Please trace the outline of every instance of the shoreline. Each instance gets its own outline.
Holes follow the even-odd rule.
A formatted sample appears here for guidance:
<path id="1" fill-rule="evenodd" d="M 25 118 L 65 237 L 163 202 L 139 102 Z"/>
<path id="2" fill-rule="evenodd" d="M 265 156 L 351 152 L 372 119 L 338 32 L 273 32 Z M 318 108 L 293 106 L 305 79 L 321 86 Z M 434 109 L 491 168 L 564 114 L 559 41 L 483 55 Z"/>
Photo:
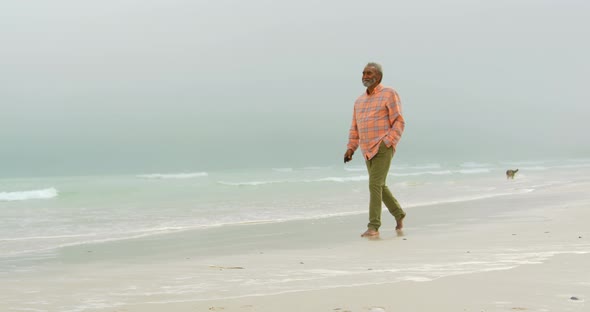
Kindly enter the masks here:
<path id="1" fill-rule="evenodd" d="M 533 299 L 508 307 L 552 311 L 583 311 L 563 309 L 570 304 L 554 299 L 567 291 L 581 298 L 573 308 L 584 302 L 590 278 L 585 271 L 590 251 L 590 231 L 585 223 L 590 216 L 590 198 L 586 195 L 590 182 L 550 186 L 531 193 L 408 209 L 408 221 L 401 236 L 394 231 L 395 221 L 385 211 L 380 239 L 368 240 L 359 237 L 366 223 L 366 214 L 324 219 L 215 228 L 207 231 L 197 230 L 116 242 L 75 246 L 59 249 L 54 258 L 14 263 L 14 270 L 8 267 L 0 285 L 0 310 L 16 310 L 107 312 L 206 311 L 217 307 L 226 311 L 337 311 L 367 311 L 371 307 L 381 306 L 389 312 L 404 306 L 411 312 L 422 304 L 425 311 L 435 308 L 408 299 L 430 298 L 451 312 L 461 308 L 479 312 L 483 309 L 498 311 L 501 307 L 493 302 L 520 302 L 509 294 L 522 292 L 523 296 L 533 296 L 538 287 L 548 298 L 534 299 L 551 308 L 535 308 Z M 461 306 L 465 300 L 456 296 L 440 297 L 448 290 L 459 290 L 473 297 L 473 304 Z M 496 295 L 492 284 L 505 283 L 509 293 Z M 566 287 L 558 292 L 552 288 L 554 282 Z M 386 291 L 403 294 L 404 298 L 396 298 Z M 477 290 L 487 288 L 491 291 L 488 295 Z M 567 290 L 567 285 L 577 285 L 575 289 Z M 528 282 L 516 288 L 522 279 Z"/>
<path id="2" fill-rule="evenodd" d="M 264 255 L 248 254 L 215 257 L 208 260 L 220 266 L 244 265 L 244 270 L 231 270 L 209 273 L 231 279 L 243 276 L 254 279 L 265 278 L 264 272 L 280 263 L 292 261 L 292 265 L 284 263 L 275 268 L 293 278 L 300 269 L 286 273 L 299 263 L 326 276 L 316 281 L 302 282 L 307 288 L 315 282 L 318 289 L 288 291 L 277 294 L 254 294 L 210 300 L 124 305 L 122 310 L 115 309 L 98 311 L 158 311 L 162 308 L 182 312 L 207 310 L 242 311 L 370 311 L 370 307 L 381 307 L 386 311 L 427 311 L 435 308 L 439 311 L 480 311 L 488 309 L 495 311 L 511 311 L 522 309 L 537 311 L 582 311 L 590 293 L 590 271 L 585 269 L 590 260 L 590 245 L 583 237 L 590 237 L 590 233 L 580 221 L 590 217 L 589 200 L 580 194 L 588 184 L 582 184 L 546 190 L 539 193 L 477 202 L 477 206 L 450 204 L 437 207 L 442 212 L 452 206 L 455 214 L 467 219 L 451 226 L 453 231 L 446 230 L 449 225 L 436 223 L 436 218 L 428 220 L 429 224 L 408 227 L 403 236 L 398 236 L 393 229 L 393 221 L 384 230 L 379 241 L 370 241 L 349 237 L 340 243 L 324 247 L 301 246 L 295 249 L 275 250 Z M 472 213 L 505 204 L 504 209 L 497 209 L 489 216 L 479 215 L 480 219 L 470 222 L 462 208 L 469 209 Z M 320 285 L 325 279 L 335 281 L 339 286 Z M 563 296 L 568 293 L 580 299 L 574 302 Z M 337 274 L 342 270 L 349 270 L 351 275 L 341 277 Z M 559 203 L 562 195 L 571 199 L 563 205 Z M 391 297 L 390 293 L 404 293 L 401 298 Z M 373 259 L 365 259 L 362 254 L 371 254 Z M 423 302 L 422 296 L 428 296 L 430 303 Z M 394 282 L 383 281 L 396 278 L 402 279 Z M 545 294 L 539 299 L 538 292 Z"/>
<path id="3" fill-rule="evenodd" d="M 230 189 L 217 190 L 203 201 L 192 199 L 203 194 L 188 192 L 193 187 L 176 181 L 171 181 L 164 183 L 140 183 L 142 188 L 148 186 L 149 193 L 158 195 L 143 202 L 147 198 L 136 198 L 142 205 L 134 208 L 113 200 L 82 209 L 99 221 L 87 227 L 77 227 L 65 212 L 69 210 L 80 215 L 79 222 L 87 222 L 79 210 L 82 198 L 77 196 L 78 184 L 65 184 L 57 187 L 64 190 L 64 195 L 54 199 L 41 201 L 8 202 L 7 217 L 11 216 L 11 210 L 22 212 L 20 216 L 36 223 L 34 209 L 41 209 L 54 221 L 57 228 L 40 226 L 27 229 L 20 228 L 17 218 L 10 222 L 4 237 L 0 242 L 6 251 L 13 256 L 33 256 L 37 249 L 41 253 L 51 253 L 78 246 L 89 246 L 128 240 L 135 241 L 158 239 L 164 240 L 168 237 L 194 236 L 191 232 L 218 233 L 217 229 L 245 226 L 262 226 L 275 223 L 289 228 L 289 223 L 335 223 L 330 219 L 344 220 L 365 218 L 368 199 L 365 183 L 330 184 L 326 189 L 308 186 L 301 190 L 269 187 L 257 188 L 235 188 L 240 193 L 229 199 L 223 199 L 219 196 Z M 572 170 L 549 172 L 552 182 L 544 181 L 544 175 L 535 174 L 528 177 L 524 175 L 516 181 L 506 182 L 502 177 L 482 176 L 476 175 L 473 184 L 466 183 L 470 179 L 459 179 L 423 181 L 416 184 L 405 180 L 396 192 L 396 196 L 407 210 L 417 211 L 455 204 L 459 206 L 471 205 L 476 206 L 481 202 L 516 195 L 521 196 L 533 189 L 539 191 L 569 183 L 574 185 L 587 180 L 584 171 Z M 180 186 L 181 190 L 175 196 L 184 198 L 178 202 L 178 209 L 168 206 L 170 201 L 159 194 L 175 193 Z M 114 184 L 104 189 L 119 192 L 115 185 L 134 188 L 139 186 L 128 181 L 107 181 Z M 252 199 L 283 192 L 287 193 L 263 202 Z M 105 182 L 92 181 L 91 192 L 104 187 Z M 249 204 L 240 209 L 242 195 Z M 301 194 L 314 194 L 310 198 L 301 200 Z M 154 222 L 145 217 L 150 216 L 163 220 Z M 213 208 L 219 205 L 223 211 L 215 212 Z M 389 184 L 396 186 L 395 179 L 390 179 Z M 113 216 L 113 223 L 108 223 L 109 217 Z M 200 184 L 196 189 L 202 191 Z M 113 231 L 104 230 L 112 227 Z M 415 220 L 423 220 L 423 216 Z M 124 214 L 129 209 L 129 215 Z"/>
<path id="4" fill-rule="evenodd" d="M 386 311 L 513 311 L 586 311 L 590 297 L 590 272 L 586 268 L 586 264 L 590 262 L 590 253 L 557 255 L 542 263 L 523 265 L 515 268 L 442 277 L 431 281 L 407 281 L 358 286 L 343 286 L 325 289 L 298 291 L 276 294 L 247 296 L 236 298 L 179 302 L 133 304 L 116 308 L 92 310 L 92 311 L 115 312 L 156 312 L 164 308 L 175 312 L 202 311 L 256 311 L 261 312 L 294 311 L 370 311 L 375 308 L 380 308 Z M 540 281 L 539 276 L 552 276 L 551 280 Z"/>

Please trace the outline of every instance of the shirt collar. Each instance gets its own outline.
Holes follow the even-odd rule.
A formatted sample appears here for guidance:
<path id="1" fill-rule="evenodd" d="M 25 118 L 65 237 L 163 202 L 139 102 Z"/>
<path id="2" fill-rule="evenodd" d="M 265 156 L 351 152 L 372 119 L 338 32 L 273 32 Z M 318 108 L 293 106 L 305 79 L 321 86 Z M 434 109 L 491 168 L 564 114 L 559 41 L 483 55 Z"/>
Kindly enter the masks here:
<path id="1" fill-rule="evenodd" d="M 378 84 L 373 90 L 373 92 L 369 94 L 367 88 L 366 93 L 368 96 L 376 94 L 380 92 L 383 88 L 382 84 Z"/>

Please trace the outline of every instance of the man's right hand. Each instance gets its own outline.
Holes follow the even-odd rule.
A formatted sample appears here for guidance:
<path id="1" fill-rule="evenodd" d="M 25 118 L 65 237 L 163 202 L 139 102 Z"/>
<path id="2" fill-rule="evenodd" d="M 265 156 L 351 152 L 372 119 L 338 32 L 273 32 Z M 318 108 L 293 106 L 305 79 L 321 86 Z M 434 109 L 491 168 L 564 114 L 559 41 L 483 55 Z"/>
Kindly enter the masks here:
<path id="1" fill-rule="evenodd" d="M 344 155 L 344 163 L 346 163 L 352 160 L 352 157 L 354 153 L 354 151 L 350 149 L 347 149 L 347 150 Z"/>

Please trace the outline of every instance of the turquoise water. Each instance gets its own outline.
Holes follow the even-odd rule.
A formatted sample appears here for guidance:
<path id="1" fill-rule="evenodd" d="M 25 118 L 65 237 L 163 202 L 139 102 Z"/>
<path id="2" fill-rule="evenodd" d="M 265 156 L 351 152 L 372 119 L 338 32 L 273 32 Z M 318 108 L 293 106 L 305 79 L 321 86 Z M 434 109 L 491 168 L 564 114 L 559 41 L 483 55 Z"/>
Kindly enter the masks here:
<path id="1" fill-rule="evenodd" d="M 0 180 L 0 218 L 4 221 L 0 231 L 0 258 L 51 252 L 62 247 L 97 242 L 115 241 L 202 228 L 221 227 L 229 225 L 257 222 L 283 222 L 293 220 L 317 219 L 366 213 L 368 198 L 366 169 L 359 166 L 335 166 L 330 167 L 275 168 L 235 171 L 168 173 L 149 173 L 133 175 L 31 178 Z M 464 201 L 530 192 L 540 186 L 557 181 L 546 180 L 549 173 L 588 168 L 590 160 L 531 161 L 496 163 L 478 163 L 468 162 L 453 164 L 394 164 L 387 182 L 404 207 L 408 208 L 439 203 Z M 504 175 L 505 168 L 521 168 L 516 180 L 507 182 Z"/>
<path id="2" fill-rule="evenodd" d="M 408 213 L 410 219 L 406 227 L 411 242 L 435 242 L 428 247 L 405 244 L 401 237 L 394 237 L 394 218 L 383 217 L 383 249 L 357 238 L 366 225 L 368 196 L 366 171 L 358 166 L 283 168 L 249 170 L 172 173 L 147 173 L 135 175 L 7 179 L 0 181 L 0 273 L 0 307 L 10 310 L 61 311 L 96 311 L 134 303 L 203 300 L 332 287 L 381 283 L 409 280 L 428 281 L 442 276 L 508 268 L 525 263 L 540 261 L 554 254 L 588 252 L 588 245 L 581 240 L 534 240 L 535 244 L 516 247 L 501 240 L 495 246 L 475 244 L 480 252 L 449 252 L 443 245 L 464 243 L 462 234 L 477 235 L 488 224 L 509 223 L 519 219 L 518 212 L 543 207 L 547 198 L 564 206 L 579 204 L 579 195 L 563 202 L 559 192 L 549 197 L 541 194 L 553 188 L 578 189 L 577 185 L 587 185 L 590 160 L 530 161 L 505 163 L 397 164 L 391 169 L 388 184 Z M 411 248 L 391 259 L 363 257 L 363 247 L 376 253 Z M 544 222 L 544 210 L 529 215 L 527 222 Z M 520 168 L 515 180 L 506 180 L 505 168 Z M 247 270 L 221 271 L 214 266 L 247 266 Z M 456 236 L 453 244 L 445 241 L 454 232 Z"/>

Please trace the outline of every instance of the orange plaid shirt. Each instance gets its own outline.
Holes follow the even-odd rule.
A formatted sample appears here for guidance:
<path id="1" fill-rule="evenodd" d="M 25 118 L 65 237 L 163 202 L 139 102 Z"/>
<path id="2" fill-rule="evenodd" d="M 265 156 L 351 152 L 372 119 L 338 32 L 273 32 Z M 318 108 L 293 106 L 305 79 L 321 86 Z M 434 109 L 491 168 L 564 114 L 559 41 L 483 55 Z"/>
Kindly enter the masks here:
<path id="1" fill-rule="evenodd" d="M 377 154 L 381 140 L 385 143 L 387 147 L 393 147 L 394 151 L 401 137 L 405 127 L 405 122 L 402 116 L 401 103 L 399 96 L 395 90 L 389 87 L 383 87 L 380 83 L 371 94 L 365 92 L 355 100 L 352 122 L 349 133 L 349 137 L 348 148 L 354 151 L 360 146 L 364 157 L 367 160 L 371 159 Z"/>

